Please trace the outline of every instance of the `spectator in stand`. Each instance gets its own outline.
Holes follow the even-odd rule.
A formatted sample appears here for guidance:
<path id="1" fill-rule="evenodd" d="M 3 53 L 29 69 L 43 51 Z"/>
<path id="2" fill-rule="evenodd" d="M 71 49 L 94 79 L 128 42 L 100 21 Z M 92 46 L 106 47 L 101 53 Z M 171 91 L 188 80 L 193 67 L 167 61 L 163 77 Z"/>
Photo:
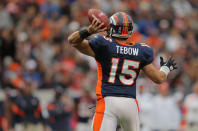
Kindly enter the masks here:
<path id="1" fill-rule="evenodd" d="M 32 88 L 36 88 L 38 87 L 41 80 L 41 76 L 37 70 L 36 71 L 37 67 L 37 62 L 36 64 L 35 60 L 31 59 L 32 60 L 27 60 L 25 64 L 25 68 L 23 76 L 25 80 L 26 81 L 30 82 L 32 87 Z"/>
<path id="2" fill-rule="evenodd" d="M 196 82 L 193 87 L 193 92 L 191 94 L 187 95 L 185 99 L 184 104 L 186 110 L 185 114 L 185 118 L 187 122 L 187 131 L 198 131 L 198 82 Z"/>
<path id="3" fill-rule="evenodd" d="M 6 29 L 10 29 L 12 27 L 13 23 L 12 19 L 10 15 L 5 8 L 3 1 L 0 1 L 0 20 L 1 18 L 0 25 L 0 29 L 5 28 Z"/>
<path id="4" fill-rule="evenodd" d="M 0 59 L 3 61 L 5 57 L 12 57 L 10 58 L 15 59 L 16 55 L 16 40 L 14 36 L 13 31 L 5 29 L 1 29 L 3 30 L 0 30 L 0 50 L 1 50 L 0 52 L 1 56 L 0 56 L 1 58 Z"/>
<path id="5" fill-rule="evenodd" d="M 141 83 L 137 85 L 138 89 L 137 98 L 139 105 L 139 110 L 141 123 L 140 124 L 141 131 L 151 131 L 151 121 L 152 123 L 151 119 L 151 115 L 153 110 L 152 109 L 152 103 L 153 95 L 150 93 L 148 88 L 145 83 L 146 79 L 141 80 L 137 81 Z"/>
<path id="6" fill-rule="evenodd" d="M 161 94 L 157 94 L 152 100 L 152 115 L 151 122 L 152 126 L 151 127 L 153 131 L 175 131 L 179 130 L 180 126 L 181 119 L 181 115 L 180 110 L 178 104 L 178 100 L 177 102 L 174 96 L 170 96 L 169 91 L 170 86 L 169 85 L 168 83 L 164 83 L 159 86 L 159 93 Z"/>

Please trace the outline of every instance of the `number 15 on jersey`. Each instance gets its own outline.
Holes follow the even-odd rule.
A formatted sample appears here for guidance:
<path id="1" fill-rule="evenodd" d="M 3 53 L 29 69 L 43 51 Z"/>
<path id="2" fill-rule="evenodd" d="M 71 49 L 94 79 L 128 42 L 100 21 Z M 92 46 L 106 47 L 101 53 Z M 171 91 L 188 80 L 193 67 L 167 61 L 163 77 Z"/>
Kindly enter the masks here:
<path id="1" fill-rule="evenodd" d="M 138 69 L 139 67 L 140 62 L 138 61 L 137 61 L 126 59 L 125 58 L 122 64 L 122 67 L 121 74 L 117 74 L 118 66 L 119 62 L 119 58 L 114 58 L 114 56 L 111 60 L 111 66 L 108 82 L 111 83 L 115 83 L 116 75 L 119 75 L 119 78 L 120 82 L 124 84 L 125 85 L 131 85 L 133 84 L 135 79 L 136 79 L 137 75 L 136 71 L 132 70 L 134 69 Z M 126 78 L 126 75 L 129 75 L 130 77 L 131 78 Z M 134 68 L 132 69 L 128 68 L 130 67 Z"/>

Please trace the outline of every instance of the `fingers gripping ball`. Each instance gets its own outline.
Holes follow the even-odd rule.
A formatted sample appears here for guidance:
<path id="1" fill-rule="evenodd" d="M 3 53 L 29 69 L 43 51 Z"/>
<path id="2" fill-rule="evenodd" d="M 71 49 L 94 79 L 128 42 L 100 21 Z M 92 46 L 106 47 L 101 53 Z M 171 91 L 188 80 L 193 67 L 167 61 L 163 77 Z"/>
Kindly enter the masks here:
<path id="1" fill-rule="evenodd" d="M 88 14 L 88 18 L 91 23 L 92 23 L 92 22 L 94 18 L 100 22 L 104 23 L 103 29 L 105 27 L 107 27 L 108 30 L 110 28 L 109 19 L 107 15 L 102 11 L 98 9 L 89 9 Z"/>

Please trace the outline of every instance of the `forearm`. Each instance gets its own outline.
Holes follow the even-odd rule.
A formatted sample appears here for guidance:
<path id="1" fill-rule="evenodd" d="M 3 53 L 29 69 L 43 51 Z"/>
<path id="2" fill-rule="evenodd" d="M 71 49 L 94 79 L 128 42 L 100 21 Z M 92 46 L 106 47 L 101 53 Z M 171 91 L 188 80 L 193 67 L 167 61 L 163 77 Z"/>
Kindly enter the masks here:
<path id="1" fill-rule="evenodd" d="M 95 57 L 95 55 L 93 51 L 89 45 L 89 44 L 88 40 L 84 39 L 86 38 L 91 34 L 86 30 L 80 30 L 82 31 L 77 31 L 70 35 L 68 38 L 69 43 L 75 48 L 82 53 L 89 56 Z"/>
<path id="2" fill-rule="evenodd" d="M 166 63 L 163 59 L 163 57 L 160 57 L 160 63 L 161 67 L 159 72 L 152 64 L 151 64 L 144 66 L 143 71 L 144 69 L 145 74 L 152 80 L 156 83 L 159 84 L 165 81 L 167 77 L 170 72 L 171 71 L 177 69 L 177 68 L 176 64 L 177 65 L 175 61 L 171 56 Z"/>
<path id="3" fill-rule="evenodd" d="M 99 23 L 98 21 L 94 19 L 92 22 L 92 24 L 87 28 L 89 29 L 85 29 L 78 31 L 77 31 L 71 34 L 68 38 L 69 43 L 79 51 L 84 54 L 90 56 L 95 57 L 94 51 L 92 49 L 89 44 L 89 42 L 90 41 L 86 40 L 86 38 L 93 34 L 105 31 L 107 27 L 103 28 L 103 23 Z"/>
<path id="4" fill-rule="evenodd" d="M 154 82 L 158 84 L 159 84 L 163 82 L 167 79 L 167 74 L 162 70 L 160 70 L 160 71 L 155 68 L 152 64 L 150 64 L 148 65 L 143 68 L 144 73 Z"/>
<path id="5" fill-rule="evenodd" d="M 160 69 L 160 72 L 159 70 L 157 74 L 159 75 L 156 76 L 157 80 L 157 82 L 155 82 L 159 84 L 163 82 L 167 79 L 168 74 L 170 73 L 170 69 L 166 66 L 162 66 Z"/>
<path id="6" fill-rule="evenodd" d="M 82 43 L 83 40 L 80 36 L 79 31 L 75 31 L 77 32 L 72 33 L 68 38 L 69 43 L 73 46 L 77 46 L 78 44 Z"/>
<path id="7" fill-rule="evenodd" d="M 167 76 L 164 72 L 160 71 L 159 71 L 154 75 L 153 80 L 155 83 L 160 84 L 164 82 L 167 78 Z"/>
<path id="8" fill-rule="evenodd" d="M 101 23 L 95 19 L 91 22 L 93 23 L 87 28 L 89 29 L 83 29 L 79 31 L 77 31 L 71 34 L 68 38 L 69 43 L 73 46 L 76 46 L 80 44 L 81 43 L 83 43 L 83 40 L 87 38 L 89 36 L 93 34 L 105 31 L 107 28 L 105 27 L 104 29 L 103 26 L 105 24 Z"/>

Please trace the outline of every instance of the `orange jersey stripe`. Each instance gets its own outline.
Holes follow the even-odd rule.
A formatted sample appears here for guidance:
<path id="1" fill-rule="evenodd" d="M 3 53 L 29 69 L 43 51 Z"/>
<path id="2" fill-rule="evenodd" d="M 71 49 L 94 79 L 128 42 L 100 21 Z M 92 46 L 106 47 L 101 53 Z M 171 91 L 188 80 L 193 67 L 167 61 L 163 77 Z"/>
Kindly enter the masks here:
<path id="1" fill-rule="evenodd" d="M 125 44 L 127 43 L 121 43 L 116 41 L 118 44 L 126 46 L 134 46 L 136 44 L 134 43 Z"/>
<path id="2" fill-rule="evenodd" d="M 34 116 L 37 118 L 39 118 L 41 114 L 41 106 L 39 104 L 38 106 L 35 112 L 34 111 Z"/>
<path id="3" fill-rule="evenodd" d="M 102 92 L 101 94 L 102 88 L 102 68 L 101 64 L 97 61 L 96 60 L 97 66 L 98 78 L 96 90 L 97 100 L 96 111 L 93 124 L 93 131 L 98 131 L 100 130 L 103 118 L 105 109 L 105 102 L 103 97 L 102 96 Z"/>
<path id="4" fill-rule="evenodd" d="M 136 105 L 137 103 L 138 112 L 139 114 L 139 105 L 137 99 L 135 99 Z"/>
<path id="5" fill-rule="evenodd" d="M 104 115 L 105 107 L 105 101 L 103 97 L 102 99 L 101 99 L 97 101 L 96 110 L 95 117 L 94 118 L 93 131 L 100 131 L 100 130 L 102 123 Z"/>
<path id="6" fill-rule="evenodd" d="M 47 107 L 48 110 L 55 110 L 56 108 L 54 104 L 49 104 Z"/>
<path id="7" fill-rule="evenodd" d="M 16 104 L 13 104 L 12 107 L 11 107 L 13 112 L 18 115 L 22 117 L 26 116 L 25 115 L 25 112 L 19 108 Z"/>
<path id="8" fill-rule="evenodd" d="M 102 88 L 102 68 L 101 64 L 97 61 L 96 60 L 97 66 L 98 79 L 96 89 L 96 95 L 98 96 L 102 96 L 102 92 L 101 94 Z"/>

